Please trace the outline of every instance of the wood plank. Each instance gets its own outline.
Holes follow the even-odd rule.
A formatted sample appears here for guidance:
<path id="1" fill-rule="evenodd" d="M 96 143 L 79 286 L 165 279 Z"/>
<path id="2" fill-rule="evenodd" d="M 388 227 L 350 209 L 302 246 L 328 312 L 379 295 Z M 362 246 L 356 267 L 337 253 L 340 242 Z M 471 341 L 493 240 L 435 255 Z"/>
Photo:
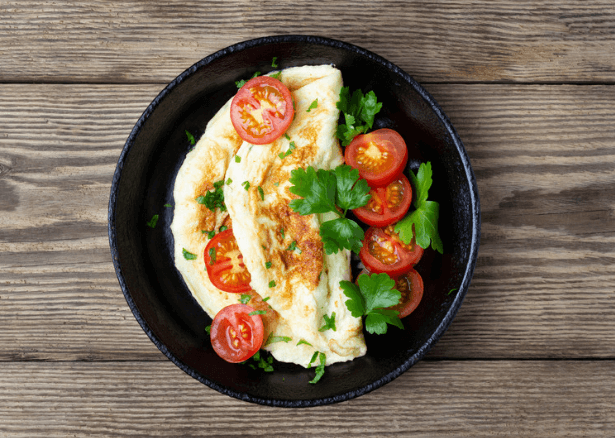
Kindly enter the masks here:
<path id="1" fill-rule="evenodd" d="M 288 1 L 260 1 L 257 6 L 247 0 L 217 1 L 179 1 L 156 0 L 145 3 L 126 0 L 80 1 L 65 0 L 55 1 L 8 0 L 0 3 L 0 54 L 2 58 L 0 82 L 168 82 L 199 59 L 231 44 L 258 37 L 282 34 L 308 34 L 340 39 L 375 52 L 401 67 L 420 81 L 439 82 L 487 82 L 498 81 L 543 82 L 615 82 L 615 59 L 612 55 L 615 47 L 615 8 L 611 0 L 584 2 L 551 0 L 545 1 L 482 0 L 469 5 L 457 0 L 440 1 L 437 8 L 427 2 L 370 0 L 321 3 Z"/>
<path id="2" fill-rule="evenodd" d="M 468 295 L 451 328 L 430 354 L 429 358 L 613 358 L 615 354 L 615 227 L 612 196 L 615 167 L 615 86 L 433 85 L 427 86 L 451 118 L 466 145 L 476 173 L 482 204 L 483 223 L 481 245 L 476 272 Z M 165 360 L 138 327 L 122 296 L 111 263 L 106 234 L 106 212 L 111 178 L 120 150 L 136 119 L 161 87 L 157 85 L 4 85 L 0 85 L 0 252 L 0 360 Z"/>
<path id="3" fill-rule="evenodd" d="M 356 399 L 330 406 L 295 410 L 254 405 L 220 394 L 191 378 L 170 363 L 5 363 L 0 378 L 0 435 L 13 437 L 106 436 L 264 436 L 309 436 L 362 437 L 385 436 L 439 437 L 456 436 L 512 436 L 555 437 L 579 436 L 610 437 L 615 427 L 615 368 L 611 361 L 444 361 L 420 363 L 392 382 L 377 390 Z"/>

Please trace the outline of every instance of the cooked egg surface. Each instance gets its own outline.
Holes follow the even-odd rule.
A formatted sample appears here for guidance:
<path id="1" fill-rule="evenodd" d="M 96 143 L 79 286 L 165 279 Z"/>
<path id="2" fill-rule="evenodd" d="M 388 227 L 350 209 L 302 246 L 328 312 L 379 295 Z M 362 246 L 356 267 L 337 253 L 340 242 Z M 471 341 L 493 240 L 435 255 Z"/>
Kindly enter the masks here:
<path id="1" fill-rule="evenodd" d="M 339 281 L 350 279 L 349 251 L 343 251 L 330 255 L 325 254 L 319 234 L 320 224 L 325 220 L 335 218 L 334 214 L 300 216 L 289 208 L 289 202 L 296 197 L 289 192 L 291 170 L 311 166 L 322 169 L 331 169 L 343 163 L 343 156 L 335 134 L 339 113 L 336 104 L 342 84 L 341 72 L 330 66 L 307 66 L 284 69 L 279 78 L 290 89 L 295 105 L 295 118 L 284 136 L 268 145 L 251 145 L 238 137 L 230 122 L 230 100 L 213 118 L 195 148 L 188 155 L 178 174 L 174 190 L 175 208 L 172 230 L 175 240 L 175 263 L 196 300 L 212 318 L 225 306 L 237 303 L 240 295 L 223 292 L 212 286 L 205 269 L 203 253 L 209 239 L 206 231 L 231 223 L 243 259 L 252 277 L 253 296 L 248 304 L 258 310 L 264 310 L 265 339 L 277 341 L 263 346 L 278 360 L 307 366 L 315 351 L 326 353 L 326 365 L 364 355 L 366 351 L 360 318 L 354 318 L 347 309 Z M 224 184 L 225 203 L 229 212 L 213 212 L 194 200 L 213 188 L 213 182 L 230 179 L 230 184 Z M 325 325 L 324 315 L 331 317 L 334 312 L 336 330 L 318 330 Z M 183 249 L 198 255 L 197 260 L 185 260 Z"/>

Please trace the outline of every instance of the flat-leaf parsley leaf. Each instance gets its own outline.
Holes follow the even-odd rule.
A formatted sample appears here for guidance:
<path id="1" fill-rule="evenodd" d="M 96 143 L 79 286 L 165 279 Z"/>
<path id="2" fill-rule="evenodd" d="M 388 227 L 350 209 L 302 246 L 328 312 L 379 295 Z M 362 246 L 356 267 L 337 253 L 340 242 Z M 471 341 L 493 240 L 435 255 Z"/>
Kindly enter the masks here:
<path id="1" fill-rule="evenodd" d="M 409 171 L 410 179 L 417 193 L 414 203 L 415 210 L 396 224 L 395 231 L 403 242 L 408 245 L 416 233 L 415 241 L 423 249 L 428 248 L 431 242 L 431 247 L 436 251 L 443 253 L 443 244 L 438 232 L 439 204 L 434 201 L 428 201 L 428 191 L 432 184 L 432 173 L 431 162 L 420 164 L 417 176 L 411 171 Z"/>
<path id="2" fill-rule="evenodd" d="M 342 146 L 347 146 L 355 136 L 366 132 L 373 127 L 375 115 L 379 112 L 382 107 L 382 103 L 378 102 L 375 94 L 372 90 L 365 95 L 360 89 L 354 91 L 351 96 L 349 87 L 342 87 L 340 94 L 340 99 L 336 104 L 337 108 L 344 114 L 344 119 L 345 123 L 338 125 L 337 136 L 342 142 Z"/>
<path id="3" fill-rule="evenodd" d="M 344 280 L 339 283 L 342 288 L 344 293 L 349 299 L 345 303 L 352 316 L 357 317 L 366 316 L 365 323 L 365 328 L 369 333 L 384 334 L 387 330 L 387 324 L 394 325 L 400 328 L 404 328 L 398 316 L 398 312 L 387 308 L 398 304 L 401 298 L 401 293 L 395 289 L 395 281 L 386 274 L 361 274 L 357 279 L 358 286 L 352 282 Z"/>

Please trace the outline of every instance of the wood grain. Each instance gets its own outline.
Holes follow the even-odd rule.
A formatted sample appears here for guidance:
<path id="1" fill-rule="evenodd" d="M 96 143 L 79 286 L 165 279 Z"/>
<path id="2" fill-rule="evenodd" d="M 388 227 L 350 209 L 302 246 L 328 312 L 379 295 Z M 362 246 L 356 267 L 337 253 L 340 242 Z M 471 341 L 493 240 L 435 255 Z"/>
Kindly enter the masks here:
<path id="1" fill-rule="evenodd" d="M 610 437 L 615 426 L 615 370 L 610 362 L 546 361 L 443 361 L 418 364 L 396 380 L 375 391 L 352 400 L 331 406 L 293 410 L 249 404 L 215 392 L 186 375 L 171 363 L 6 363 L 0 376 L 0 435 L 23 438 L 74 436 L 117 437 L 186 436 L 311 436 L 373 436 L 454 437 L 463 436 Z"/>
<path id="2" fill-rule="evenodd" d="M 482 204 L 483 225 L 479 260 L 468 296 L 453 324 L 428 358 L 615 358 L 615 227 L 612 195 L 615 181 L 615 86 L 453 85 L 431 85 L 427 86 L 448 113 L 464 141 L 476 173 Z M 0 254 L 0 360 L 165 360 L 137 325 L 119 289 L 110 258 L 106 225 L 110 182 L 121 148 L 137 118 L 160 89 L 160 85 L 0 85 Z"/>
<path id="3" fill-rule="evenodd" d="M 164 1 L 25 1 L 5 0 L 0 5 L 0 54 L 2 61 L 0 82 L 167 82 L 201 58 L 234 43 L 263 36 L 285 34 L 307 34 L 339 39 L 358 45 L 381 55 L 424 82 L 615 82 L 615 28 L 615 8 L 611 0 L 585 2 L 485 0 L 468 3 L 461 1 L 439 1 L 437 8 L 428 2 L 369 0 L 332 2 L 325 8 L 319 3 L 299 1 Z"/>

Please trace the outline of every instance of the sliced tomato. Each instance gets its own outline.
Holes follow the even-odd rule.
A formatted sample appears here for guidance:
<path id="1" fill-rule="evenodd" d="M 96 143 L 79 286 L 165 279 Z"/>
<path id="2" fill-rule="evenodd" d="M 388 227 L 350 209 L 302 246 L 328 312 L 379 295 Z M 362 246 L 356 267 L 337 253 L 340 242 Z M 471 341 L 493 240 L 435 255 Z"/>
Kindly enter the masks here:
<path id="1" fill-rule="evenodd" d="M 371 188 L 370 192 L 371 198 L 366 206 L 353 210 L 358 219 L 370 226 L 381 227 L 397 222 L 404 217 L 411 204 L 412 198 L 412 189 L 409 181 L 403 174 L 399 174 L 397 179 L 392 182 L 385 187 L 381 187 Z"/>
<path id="2" fill-rule="evenodd" d="M 408 244 L 404 244 L 394 230 L 392 224 L 384 228 L 378 228 L 370 227 L 365 233 L 365 237 L 359 255 L 363 263 L 368 270 L 373 273 L 386 273 L 394 278 L 399 276 L 410 270 L 421 258 L 423 254 L 423 248 L 417 245 L 414 239 Z"/>
<path id="3" fill-rule="evenodd" d="M 267 144 L 272 142 L 283 135 L 293 120 L 294 112 L 292 97 L 288 88 L 280 81 L 274 78 L 266 76 L 259 76 L 248 81 L 237 93 L 231 103 L 230 113 L 232 123 L 239 136 L 244 140 L 253 144 Z"/>
<path id="4" fill-rule="evenodd" d="M 210 335 L 213 348 L 220 357 L 228 362 L 235 363 L 241 362 L 250 358 L 259 350 L 262 344 L 264 335 L 264 326 L 260 315 L 249 315 L 255 309 L 245 304 L 234 304 L 224 308 L 216 314 L 211 326 Z"/>
<path id="5" fill-rule="evenodd" d="M 347 164 L 359 170 L 360 177 L 366 179 L 371 187 L 381 187 L 387 185 L 396 179 L 406 166 L 408 158 L 408 153 L 406 144 L 402 137 L 395 131 L 387 128 L 382 128 L 369 133 L 356 136 L 346 148 L 345 153 L 345 160 Z"/>
<path id="6" fill-rule="evenodd" d="M 250 274 L 243 262 L 243 258 L 231 229 L 229 229 L 217 234 L 208 244 L 204 252 L 204 257 L 206 269 L 211 282 L 217 288 L 227 292 L 236 293 L 247 292 L 251 290 L 250 282 L 251 278 Z"/>
<path id="7" fill-rule="evenodd" d="M 391 307 L 392 310 L 398 310 L 400 319 L 407 316 L 415 310 L 419 304 L 423 296 L 424 287 L 422 278 L 416 270 L 410 269 L 409 271 L 395 280 L 396 284 L 395 288 L 401 293 L 401 299 L 398 305 Z"/>

